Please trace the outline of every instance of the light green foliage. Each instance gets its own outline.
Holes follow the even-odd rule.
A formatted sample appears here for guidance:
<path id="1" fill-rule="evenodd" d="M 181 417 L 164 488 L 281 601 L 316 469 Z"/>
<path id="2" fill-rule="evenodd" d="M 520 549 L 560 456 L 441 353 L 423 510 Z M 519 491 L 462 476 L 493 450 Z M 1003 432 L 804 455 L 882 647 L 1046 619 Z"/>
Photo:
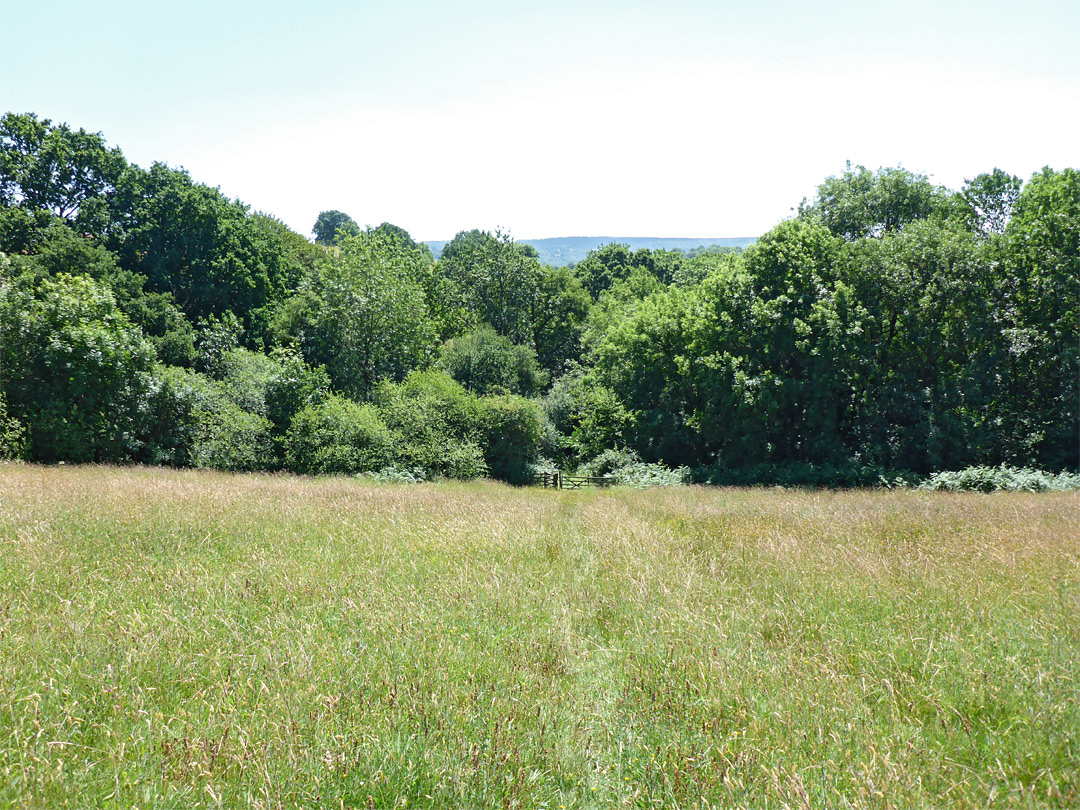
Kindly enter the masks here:
<path id="1" fill-rule="evenodd" d="M 538 366 L 536 354 L 531 347 L 514 344 L 485 323 L 473 331 L 454 338 L 444 344 L 440 352 L 438 366 L 469 390 L 479 395 L 509 393 L 524 396 L 536 395 L 547 383 L 548 375 Z"/>
<path id="2" fill-rule="evenodd" d="M 1080 491 L 1080 474 L 1064 471 L 1056 475 L 1029 468 L 1018 468 L 1001 465 L 997 467 L 978 466 L 956 471 L 944 471 L 936 473 L 919 485 L 918 489 L 931 490 L 993 492 L 1007 491 L 1012 492 Z"/>
<path id="3" fill-rule="evenodd" d="M 270 422 L 263 416 L 243 410 L 225 394 L 211 387 L 206 397 L 200 399 L 195 411 L 196 423 L 189 462 L 194 468 L 236 471 L 254 471 L 272 469 L 277 466 Z"/>
<path id="4" fill-rule="evenodd" d="M 656 487 L 680 486 L 690 483 L 690 471 L 685 467 L 680 467 L 674 470 L 662 464 L 643 462 L 638 454 L 632 450 L 612 448 L 605 451 L 583 465 L 578 471 L 582 475 L 613 478 L 615 484 L 640 489 Z"/>
<path id="5" fill-rule="evenodd" d="M 961 220 L 972 232 L 988 235 L 1003 234 L 1020 194 L 1023 183 L 1019 177 L 1009 175 L 996 167 L 991 173 L 982 173 L 972 180 L 967 180 L 961 192 L 956 195 L 955 204 Z"/>
<path id="6" fill-rule="evenodd" d="M 60 275 L 53 277 L 21 276 L 0 282 L 0 380 L 10 415 L 29 430 L 28 458 L 39 461 L 123 461 L 139 451 L 138 433 L 144 399 L 150 388 L 153 349 L 117 307 L 111 292 L 88 277 Z"/>
<path id="7" fill-rule="evenodd" d="M 479 321 L 487 322 L 500 334 L 517 343 L 525 343 L 533 338 L 529 316 L 536 296 L 540 266 L 535 257 L 529 255 L 506 234 L 499 232 L 494 234 L 475 230 L 460 233 L 444 248 L 438 264 L 441 272 L 452 284 L 462 308 L 471 313 Z"/>
<path id="8" fill-rule="evenodd" d="M 100 241 L 80 236 L 60 219 L 54 218 L 33 231 L 32 239 L 24 247 L 26 255 L 16 257 L 15 261 L 23 271 L 55 275 L 86 275 L 108 287 L 112 292 L 118 307 L 144 334 L 154 347 L 159 360 L 169 364 L 190 366 L 195 362 L 194 329 L 175 305 L 172 293 L 156 293 L 147 291 L 145 277 L 119 267 L 116 256 L 101 245 Z"/>
<path id="9" fill-rule="evenodd" d="M 331 396 L 316 405 L 309 405 L 297 413 L 293 420 L 285 442 L 286 467 L 292 471 L 309 474 L 352 474 L 379 471 L 392 463 L 392 438 L 389 430 L 382 421 L 376 408 L 370 404 L 359 404 L 338 396 Z"/>
<path id="10" fill-rule="evenodd" d="M 0 807 L 298 807 L 736 808 L 1075 808 L 1079 800 L 1080 637 L 1076 634 L 1079 501 L 1075 493 L 811 492 L 691 488 L 554 492 L 452 482 L 403 487 L 353 480 L 126 468 L 54 468 L 1 464 L 0 647 Z"/>
<path id="11" fill-rule="evenodd" d="M 904 225 L 948 211 L 949 197 L 943 188 L 932 185 L 926 176 L 912 173 L 900 168 L 882 168 L 874 173 L 859 165 L 853 171 L 849 165 L 841 176 L 828 178 L 819 186 L 814 202 L 809 205 L 805 199 L 798 209 L 800 218 L 818 220 L 835 235 L 851 241 L 868 236 L 877 236 L 901 229 Z"/>
<path id="12" fill-rule="evenodd" d="M 295 342 L 309 365 L 325 367 L 335 389 L 357 400 L 368 398 L 381 379 L 402 380 L 412 369 L 428 365 L 434 353 L 435 330 L 426 306 L 424 292 L 418 280 L 426 270 L 421 254 L 396 239 L 367 232 L 341 241 L 338 250 L 322 259 L 278 315 L 274 326 L 281 343 Z"/>
<path id="13" fill-rule="evenodd" d="M 410 470 L 421 470 L 427 478 L 442 477 L 468 479 L 484 476 L 488 472 L 482 445 L 485 437 L 482 432 L 482 407 L 478 399 L 446 374 L 438 371 L 415 371 L 399 384 L 384 382 L 376 389 L 374 398 L 380 416 L 390 429 L 393 439 L 394 460 L 397 466 Z"/>

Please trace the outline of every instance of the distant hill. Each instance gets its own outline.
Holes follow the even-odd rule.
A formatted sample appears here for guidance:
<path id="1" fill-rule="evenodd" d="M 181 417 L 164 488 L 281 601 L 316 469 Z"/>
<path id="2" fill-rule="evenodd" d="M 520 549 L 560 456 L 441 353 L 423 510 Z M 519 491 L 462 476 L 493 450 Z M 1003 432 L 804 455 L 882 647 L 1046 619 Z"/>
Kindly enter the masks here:
<path id="1" fill-rule="evenodd" d="M 660 249 L 689 251 L 699 247 L 704 248 L 715 246 L 736 248 L 749 246 L 755 242 L 756 237 L 712 238 L 666 238 L 644 237 L 559 237 L 542 239 L 521 239 L 516 241 L 534 246 L 543 264 L 562 266 L 579 263 L 592 250 L 613 242 L 627 245 L 633 250 L 645 248 L 652 250 Z M 429 241 L 427 243 L 437 258 L 440 254 L 447 241 Z"/>

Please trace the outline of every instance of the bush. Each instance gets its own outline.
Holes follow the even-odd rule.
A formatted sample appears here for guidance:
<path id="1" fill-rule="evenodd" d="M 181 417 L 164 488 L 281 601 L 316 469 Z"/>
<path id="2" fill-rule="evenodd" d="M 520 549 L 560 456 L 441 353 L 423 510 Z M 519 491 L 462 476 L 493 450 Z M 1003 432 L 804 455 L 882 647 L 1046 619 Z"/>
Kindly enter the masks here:
<path id="1" fill-rule="evenodd" d="M 375 404 L 393 439 L 393 461 L 399 467 L 411 470 L 422 470 L 427 478 L 448 477 L 466 480 L 486 475 L 488 470 L 481 447 L 481 409 L 478 399 L 442 371 L 413 371 L 402 383 L 383 382 L 375 391 Z"/>
<path id="2" fill-rule="evenodd" d="M 28 445 L 27 430 L 18 420 L 8 417 L 6 399 L 2 390 L 0 390 L 0 459 L 18 460 L 24 458 Z"/>
<path id="3" fill-rule="evenodd" d="M 234 393 L 225 382 L 212 380 L 188 369 L 159 366 L 155 370 L 153 387 L 145 401 L 143 419 L 143 440 L 137 460 L 150 463 L 236 471 L 273 469 L 278 466 L 272 435 L 272 424 L 264 415 L 245 410 L 236 400 Z"/>
<path id="4" fill-rule="evenodd" d="M 27 457 L 39 461 L 105 462 L 131 460 L 139 451 L 138 429 L 144 401 L 152 386 L 153 348 L 118 308 L 110 290 L 88 277 L 61 274 L 50 278 L 30 272 L 0 284 L 0 380 L 10 416 L 28 430 Z"/>
<path id="5" fill-rule="evenodd" d="M 492 476 L 512 484 L 521 485 L 531 482 L 532 477 L 531 464 L 539 458 L 544 436 L 544 417 L 539 405 L 529 400 L 513 396 L 482 398 L 482 426 L 485 450 L 484 456 Z"/>
<path id="6" fill-rule="evenodd" d="M 498 335 L 491 326 L 484 324 L 475 330 L 447 341 L 441 349 L 439 366 L 464 387 L 479 395 L 508 393 L 530 396 L 540 391 L 547 383 L 547 374 L 539 366 L 535 352 L 531 347 L 513 344 L 508 338 Z"/>
<path id="7" fill-rule="evenodd" d="M 685 466 L 673 470 L 662 464 L 642 462 L 635 451 L 624 449 L 608 449 L 586 464 L 582 466 L 581 472 L 586 475 L 599 477 L 610 476 L 619 485 L 641 488 L 665 486 L 677 486 L 690 483 L 690 472 Z"/>
<path id="8" fill-rule="evenodd" d="M 359 473 L 357 477 L 383 483 L 404 483 L 408 484 L 421 483 L 428 480 L 425 473 L 422 469 L 408 470 L 395 465 L 391 465 L 374 472 Z"/>
<path id="9" fill-rule="evenodd" d="M 276 465 L 271 423 L 263 416 L 245 411 L 215 390 L 215 395 L 200 403 L 195 412 L 194 439 L 189 460 L 193 467 L 234 471 L 249 471 L 273 469 Z"/>
<path id="10" fill-rule="evenodd" d="M 1050 491 L 1067 491 L 1080 489 L 1080 474 L 1064 471 L 1056 475 L 1044 471 L 1028 468 L 1018 468 L 1002 465 L 997 467 L 975 466 L 956 471 L 944 471 L 936 473 L 920 484 L 918 488 L 924 490 L 969 491 L 983 492 L 1010 491 L 1045 492 Z"/>
<path id="11" fill-rule="evenodd" d="M 285 456 L 287 469 L 306 474 L 350 474 L 370 472 L 386 468 L 390 464 L 392 456 L 392 440 L 390 432 L 379 416 L 375 407 L 369 404 L 359 404 L 339 396 L 331 396 L 319 404 L 305 406 L 294 418 L 285 442 Z"/>

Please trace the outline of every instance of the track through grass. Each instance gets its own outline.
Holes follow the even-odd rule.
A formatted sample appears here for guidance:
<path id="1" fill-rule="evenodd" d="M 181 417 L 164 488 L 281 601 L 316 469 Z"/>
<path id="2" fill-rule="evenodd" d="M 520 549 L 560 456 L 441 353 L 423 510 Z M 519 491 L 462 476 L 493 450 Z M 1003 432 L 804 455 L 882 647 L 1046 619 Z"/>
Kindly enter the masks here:
<path id="1" fill-rule="evenodd" d="M 576 493 L 513 489 L 490 483 L 393 486 L 346 480 L 108 468 L 50 468 L 0 464 L 0 807 L 474 807 L 1076 807 L 1080 800 L 1080 501 L 1077 495 L 683 489 Z"/>

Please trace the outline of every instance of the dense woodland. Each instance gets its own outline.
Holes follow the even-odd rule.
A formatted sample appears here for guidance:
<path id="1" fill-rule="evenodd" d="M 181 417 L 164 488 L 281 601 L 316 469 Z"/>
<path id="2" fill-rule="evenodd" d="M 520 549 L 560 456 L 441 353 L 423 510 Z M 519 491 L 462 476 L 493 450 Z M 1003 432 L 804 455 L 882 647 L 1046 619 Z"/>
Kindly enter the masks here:
<path id="1" fill-rule="evenodd" d="M 98 135 L 26 114 L 0 118 L 0 455 L 42 462 L 127 462 L 227 469 L 470 478 L 488 475 L 515 483 L 544 468 L 604 470 L 633 463 L 665 465 L 699 481 L 856 484 L 977 464 L 1018 464 L 1058 470 L 1080 463 L 1080 171 L 1043 169 L 1025 182 L 995 168 L 952 192 L 901 168 L 851 168 L 825 180 L 798 212 L 744 250 L 664 251 L 607 244 L 571 267 L 544 266 L 533 249 L 501 233 L 461 232 L 436 256 L 395 225 L 361 228 L 346 213 L 326 211 L 314 226 L 315 242 L 161 162 L 141 169 Z"/>

